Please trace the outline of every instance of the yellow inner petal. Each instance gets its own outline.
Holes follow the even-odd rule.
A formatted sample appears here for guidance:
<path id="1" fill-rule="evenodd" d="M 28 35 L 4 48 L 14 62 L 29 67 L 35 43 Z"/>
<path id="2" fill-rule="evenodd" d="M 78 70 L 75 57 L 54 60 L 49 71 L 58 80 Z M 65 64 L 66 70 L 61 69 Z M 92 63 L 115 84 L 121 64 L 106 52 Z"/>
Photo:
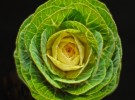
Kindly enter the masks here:
<path id="1" fill-rule="evenodd" d="M 63 71 L 68 71 L 77 70 L 83 67 L 85 65 L 71 65 L 65 64 L 59 61 L 48 55 L 47 55 L 51 60 L 54 64 L 54 65 Z"/>
<path id="2" fill-rule="evenodd" d="M 74 55 L 74 59 L 73 59 L 66 57 L 60 48 L 58 48 L 58 60 L 65 64 L 70 65 L 78 65 L 80 60 L 80 56 L 78 55 Z"/>
<path id="3" fill-rule="evenodd" d="M 71 43 L 69 43 L 62 48 L 62 53 L 63 51 L 64 55 L 67 55 L 65 56 L 69 58 L 72 57 L 75 53 L 75 44 Z"/>
<path id="4" fill-rule="evenodd" d="M 80 65 L 84 64 L 83 63 L 84 55 L 84 47 L 80 41 L 74 36 L 73 36 L 77 45 L 79 51 L 80 59 Z"/>
<path id="5" fill-rule="evenodd" d="M 60 42 L 62 38 L 67 37 L 65 36 L 69 36 L 69 34 L 65 32 L 62 34 L 60 34 L 58 38 L 57 37 L 52 46 L 52 55 L 56 60 L 57 58 L 58 55 L 57 54 L 57 49 Z"/>

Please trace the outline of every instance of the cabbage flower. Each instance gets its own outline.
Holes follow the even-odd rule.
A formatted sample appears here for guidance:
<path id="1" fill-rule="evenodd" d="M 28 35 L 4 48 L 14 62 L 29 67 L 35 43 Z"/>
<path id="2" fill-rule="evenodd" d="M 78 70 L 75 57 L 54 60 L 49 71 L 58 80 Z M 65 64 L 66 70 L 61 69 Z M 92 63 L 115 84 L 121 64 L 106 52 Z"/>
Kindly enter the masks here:
<path id="1" fill-rule="evenodd" d="M 25 20 L 20 27 L 16 41 L 16 48 L 14 52 L 14 56 L 16 65 L 17 72 L 19 77 L 29 89 L 33 97 L 37 100 L 100 100 L 113 92 L 117 88 L 119 81 L 121 66 L 122 52 L 121 41 L 119 37 L 116 25 L 110 12 L 104 3 L 98 0 L 50 0 L 38 7 L 36 11 Z"/>

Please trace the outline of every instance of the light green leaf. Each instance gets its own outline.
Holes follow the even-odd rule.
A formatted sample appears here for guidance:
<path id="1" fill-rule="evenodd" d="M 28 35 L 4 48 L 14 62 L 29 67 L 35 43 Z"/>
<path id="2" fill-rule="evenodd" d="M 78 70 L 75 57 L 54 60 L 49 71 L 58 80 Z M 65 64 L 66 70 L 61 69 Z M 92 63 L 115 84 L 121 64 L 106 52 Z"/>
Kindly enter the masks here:
<path id="1" fill-rule="evenodd" d="M 61 84 L 60 84 L 53 80 L 51 78 L 48 74 L 49 74 L 47 70 L 45 65 L 43 63 L 38 50 L 37 49 L 35 44 L 36 40 L 36 37 L 34 36 L 31 42 L 30 46 L 30 50 L 31 56 L 37 66 L 37 67 L 42 74 L 42 76 L 43 74 L 45 78 L 54 86 L 58 88 L 61 88 L 62 87 Z"/>
<path id="2" fill-rule="evenodd" d="M 84 93 L 88 91 L 89 90 L 102 82 L 105 77 L 106 73 L 106 69 L 105 65 L 106 67 L 103 56 L 101 59 L 97 73 L 96 72 L 95 76 L 92 76 L 94 77 L 87 79 L 89 80 L 82 82 L 84 83 L 73 85 L 72 85 L 66 88 L 65 91 L 67 91 L 67 92 L 75 95 L 79 95 Z"/>

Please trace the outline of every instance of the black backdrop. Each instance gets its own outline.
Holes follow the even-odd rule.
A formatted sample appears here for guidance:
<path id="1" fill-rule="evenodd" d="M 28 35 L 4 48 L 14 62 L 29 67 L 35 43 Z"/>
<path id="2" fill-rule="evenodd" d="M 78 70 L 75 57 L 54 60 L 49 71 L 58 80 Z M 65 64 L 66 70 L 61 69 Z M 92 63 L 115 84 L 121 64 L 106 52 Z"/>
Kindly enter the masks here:
<path id="1" fill-rule="evenodd" d="M 41 4 L 45 2 L 45 0 L 1 0 L 0 3 L 0 100 L 32 100 L 32 98 L 29 92 L 29 91 L 18 78 L 16 73 L 13 55 L 13 52 L 15 48 L 15 41 L 19 27 L 24 20 L 26 18 L 35 11 L 36 8 Z M 135 76 L 134 59 L 135 61 L 134 54 L 135 50 L 134 46 L 135 46 L 134 38 L 135 26 L 134 28 L 135 19 L 134 21 L 135 16 L 133 13 L 135 12 L 133 3 L 129 0 L 129 2 L 126 0 L 100 0 L 104 2 L 105 2 L 108 7 L 110 10 L 118 27 L 119 34 L 122 40 L 123 50 L 123 55 L 122 66 L 123 66 L 121 74 L 120 83 L 116 91 L 104 99 L 105 100 L 133 100 L 134 96 L 134 92 L 132 92 L 135 88 Z"/>

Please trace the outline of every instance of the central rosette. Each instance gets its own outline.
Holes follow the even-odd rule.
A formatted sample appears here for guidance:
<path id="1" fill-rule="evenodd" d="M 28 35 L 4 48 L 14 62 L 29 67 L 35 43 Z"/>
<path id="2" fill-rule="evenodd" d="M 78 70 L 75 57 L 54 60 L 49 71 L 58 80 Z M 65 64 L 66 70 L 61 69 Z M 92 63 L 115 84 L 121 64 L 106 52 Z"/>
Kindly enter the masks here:
<path id="1" fill-rule="evenodd" d="M 76 48 L 78 52 L 78 49 L 75 44 L 71 43 L 67 43 L 62 49 L 62 51 L 66 57 L 70 58 L 71 57 L 75 54 L 75 50 Z"/>
<path id="2" fill-rule="evenodd" d="M 74 56 L 78 51 L 78 49 L 75 44 L 69 42 L 68 44 L 67 42 L 66 46 L 65 43 L 61 43 L 60 45 L 64 44 L 65 46 L 62 48 L 61 47 L 62 51 L 66 57 L 70 58 Z"/>
<path id="3" fill-rule="evenodd" d="M 83 66 L 84 68 L 84 63 L 87 61 L 84 61 L 85 55 L 86 57 L 84 50 L 85 52 L 85 44 L 77 37 L 76 36 L 77 33 L 75 32 L 73 33 L 69 31 L 62 31 L 58 32 L 54 34 L 48 39 L 47 44 L 47 55 L 48 57 L 54 65 L 58 68 L 63 71 L 71 71 L 81 69 Z"/>

